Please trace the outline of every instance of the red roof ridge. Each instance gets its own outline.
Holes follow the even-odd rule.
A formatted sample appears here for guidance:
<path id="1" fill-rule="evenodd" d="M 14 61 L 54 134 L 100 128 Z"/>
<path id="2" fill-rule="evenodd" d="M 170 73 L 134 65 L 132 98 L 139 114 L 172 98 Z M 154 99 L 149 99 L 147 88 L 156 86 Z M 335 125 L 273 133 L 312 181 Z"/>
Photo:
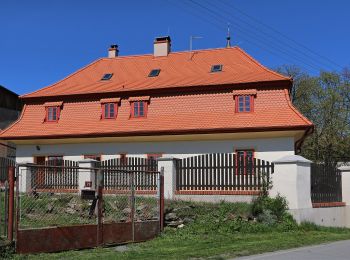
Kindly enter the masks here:
<path id="1" fill-rule="evenodd" d="M 313 123 L 304 116 L 297 110 L 299 109 L 296 109 L 290 100 L 289 96 L 288 91 L 289 90 L 285 89 L 285 94 L 287 101 L 287 103 L 292 110 L 300 117 L 303 121 L 311 126 L 313 126 Z"/>
<path id="2" fill-rule="evenodd" d="M 69 83 L 69 79 L 75 76 L 79 77 L 79 74 L 89 70 L 87 69 L 93 68 L 100 65 L 109 67 L 114 61 L 125 60 L 133 62 L 133 59 L 141 58 L 142 56 L 146 60 L 153 58 L 153 54 L 143 54 L 141 55 L 133 55 L 121 56 L 113 58 L 103 57 L 96 60 L 53 84 L 27 94 L 21 95 L 20 98 L 26 99 L 24 98 L 39 97 L 40 95 L 49 96 L 53 96 L 47 93 L 53 92 L 60 96 L 74 95 L 83 93 L 74 93 L 74 91 L 69 92 L 65 87 L 64 84 Z M 261 77 L 265 77 L 266 81 L 287 81 L 291 82 L 291 78 L 286 77 L 265 67 L 249 55 L 238 46 L 236 46 L 229 48 L 213 48 L 191 51 L 193 52 L 187 51 L 172 52 L 167 56 L 178 55 L 185 56 L 186 54 L 193 53 L 194 55 L 207 53 L 222 54 L 222 56 L 226 56 L 225 54 L 230 52 L 238 54 L 238 60 L 244 60 L 250 66 L 256 67 L 266 72 L 266 74 Z M 167 86 L 164 78 L 157 86 L 154 86 L 157 81 L 147 82 L 140 82 L 144 84 L 143 90 L 147 89 L 148 85 L 155 89 L 162 88 L 159 84 Z M 255 80 L 251 79 L 251 82 L 261 82 L 262 79 L 258 77 Z M 158 60 L 161 61 L 167 57 L 155 57 L 154 60 Z M 227 84 L 224 79 L 222 82 L 216 82 L 216 85 Z M 114 92 L 107 88 L 102 91 L 103 93 Z M 200 86 L 204 83 L 199 81 L 192 86 Z M 90 82 L 85 89 L 94 84 Z M 117 82 L 114 84 L 118 85 L 122 84 L 122 82 Z M 238 78 L 236 83 L 240 83 L 240 79 Z M 191 81 L 186 84 L 190 86 Z M 101 92 L 100 89 L 96 94 Z M 136 83 L 132 82 L 131 85 Z M 208 83 L 211 83 L 209 79 Z M 180 81 L 183 80 L 181 77 Z M 108 62 L 108 64 L 104 63 Z M 91 93 L 95 93 L 90 91 Z"/>
<path id="3" fill-rule="evenodd" d="M 52 84 L 45 87 L 39 89 L 33 92 L 32 92 L 19 96 L 19 98 L 26 98 L 26 97 L 36 93 L 40 91 L 42 91 L 50 88 L 53 87 L 58 84 L 66 80 L 82 71 L 97 63 L 98 62 L 104 58 L 100 58 L 83 67 L 72 73 L 60 80 Z"/>
<path id="4" fill-rule="evenodd" d="M 28 105 L 24 104 L 20 117 L 15 121 L 12 123 L 6 128 L 2 130 L 0 130 L 0 135 L 2 135 L 13 127 L 22 120 L 23 116 L 27 106 Z"/>
<path id="5" fill-rule="evenodd" d="M 238 46 L 234 46 L 229 48 L 225 47 L 212 48 L 202 49 L 198 49 L 190 51 L 190 50 L 177 51 L 173 51 L 168 54 L 169 57 L 169 55 L 180 54 L 184 54 L 193 52 L 194 53 L 202 52 L 206 52 L 222 50 L 230 50 L 234 49 L 239 48 Z M 131 55 L 119 56 L 110 58 L 108 57 L 103 57 L 99 59 L 106 60 L 113 60 L 118 59 L 135 58 L 140 57 L 155 56 L 151 53 L 146 53 L 148 54 L 139 54 Z M 165 58 L 168 56 L 158 56 L 153 58 L 160 59 Z"/>
<path id="6" fill-rule="evenodd" d="M 239 47 L 237 46 L 236 46 L 233 48 L 237 48 L 238 52 L 239 51 L 253 62 L 268 72 L 272 73 L 277 76 L 282 77 L 283 79 L 292 81 L 292 78 L 290 77 L 285 76 L 270 69 L 269 69 L 260 63 L 255 59 Z"/>

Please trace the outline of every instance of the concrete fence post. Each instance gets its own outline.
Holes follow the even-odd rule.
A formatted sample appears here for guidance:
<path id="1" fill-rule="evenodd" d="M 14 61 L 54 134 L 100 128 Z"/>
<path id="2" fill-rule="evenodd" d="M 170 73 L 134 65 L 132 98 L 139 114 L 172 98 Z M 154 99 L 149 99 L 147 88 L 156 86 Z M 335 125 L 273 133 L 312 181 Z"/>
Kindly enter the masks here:
<path id="1" fill-rule="evenodd" d="M 19 177 L 18 175 L 19 183 L 19 191 L 24 193 L 26 192 L 30 192 L 31 190 L 31 172 L 29 168 L 27 167 L 20 166 L 19 169 Z"/>
<path id="2" fill-rule="evenodd" d="M 24 166 L 19 166 L 18 170 L 19 192 L 27 193 L 32 191 L 32 175 L 36 173 L 35 172 L 33 173 L 32 171 L 37 168 L 32 167 L 36 165 L 37 164 L 30 163 L 26 163 L 26 165 Z"/>
<path id="3" fill-rule="evenodd" d="M 270 191 L 270 196 L 274 197 L 279 194 L 287 199 L 289 210 L 297 222 L 307 221 L 312 220 L 313 215 L 311 197 L 311 164 L 312 162 L 299 155 L 289 155 L 274 161 L 275 165 L 275 170 L 272 175 L 272 183 L 273 187 Z"/>
<path id="4" fill-rule="evenodd" d="M 162 167 L 164 168 L 164 198 L 167 199 L 173 199 L 175 194 L 176 188 L 176 168 L 175 161 L 176 159 L 172 157 L 164 157 L 162 158 L 158 158 L 158 171 L 161 171 Z"/>
<path id="5" fill-rule="evenodd" d="M 339 167 L 339 169 L 341 171 L 342 185 L 342 201 L 346 203 L 346 205 L 350 205 L 350 166 L 343 166 Z"/>
<path id="6" fill-rule="evenodd" d="M 96 170 L 94 169 L 96 166 L 96 162 L 98 161 L 91 159 L 84 159 L 80 161 L 79 162 L 79 169 L 78 176 L 79 192 L 81 192 L 81 190 L 89 190 L 89 189 L 93 190 L 97 190 L 96 175 Z"/>

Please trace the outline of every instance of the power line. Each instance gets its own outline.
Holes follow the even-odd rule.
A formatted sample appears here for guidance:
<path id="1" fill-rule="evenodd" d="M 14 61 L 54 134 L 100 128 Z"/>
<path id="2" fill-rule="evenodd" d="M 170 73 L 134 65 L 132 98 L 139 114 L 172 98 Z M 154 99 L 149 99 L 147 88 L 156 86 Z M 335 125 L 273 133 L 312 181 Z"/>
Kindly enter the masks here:
<path id="1" fill-rule="evenodd" d="M 297 41 L 281 32 L 257 19 L 249 15 L 231 4 L 224 1 L 217 1 L 224 4 L 230 7 L 234 10 L 240 13 L 246 17 L 254 21 L 268 29 L 278 34 L 286 39 L 303 48 L 309 52 L 310 53 L 316 56 L 328 61 L 330 63 L 342 69 L 343 67 L 338 64 L 332 60 L 314 51 L 305 45 Z"/>
<path id="2" fill-rule="evenodd" d="M 236 21 L 229 19 L 231 18 L 223 17 L 221 14 L 214 10 L 214 11 L 209 8 L 208 7 L 194 1 L 190 0 L 191 3 L 199 7 L 220 23 L 224 25 L 227 21 L 227 20 L 233 24 L 236 24 L 237 26 L 236 30 L 241 31 L 243 35 L 242 38 L 249 37 L 255 39 L 255 41 L 250 42 L 255 45 L 260 45 L 261 48 L 261 44 L 267 46 L 262 49 L 269 50 L 271 49 L 269 48 L 275 44 L 272 42 L 267 42 L 267 39 L 257 38 L 254 32 L 253 32 L 249 29 L 246 31 L 243 30 L 240 25 L 237 25 Z M 316 65 L 306 61 L 295 55 L 290 55 L 285 49 L 278 47 L 275 46 L 274 50 L 279 52 L 290 58 L 300 62 L 318 72 L 321 68 Z"/>
<path id="3" fill-rule="evenodd" d="M 248 27 L 250 31 L 254 30 L 256 32 L 255 33 L 259 34 L 266 39 L 270 40 L 272 39 L 274 44 L 276 44 L 280 46 L 280 48 L 290 50 L 288 51 L 295 52 L 291 55 L 297 55 L 302 58 L 307 59 L 309 63 L 311 62 L 316 66 L 320 66 L 317 64 L 323 64 L 323 66 L 327 67 L 332 67 L 331 70 L 333 69 L 333 65 L 330 66 L 329 62 L 326 63 L 323 59 L 316 58 L 319 60 L 315 61 L 314 55 L 310 55 L 310 53 L 303 51 L 305 50 L 300 50 L 300 48 L 293 46 L 293 45 L 290 40 L 286 41 L 282 39 L 275 35 L 269 34 L 254 24 L 251 23 L 244 20 L 239 17 L 234 17 L 235 21 L 240 22 L 248 26 Z M 215 8 L 221 13 L 225 13 L 230 16 L 234 15 L 227 9 L 229 8 L 221 8 L 216 4 L 218 3 L 225 4 L 225 2 L 219 1 L 217 2 L 216 3 Z M 207 1 L 205 2 L 210 5 L 211 3 Z"/>
<path id="4" fill-rule="evenodd" d="M 183 7 L 178 5 L 178 1 L 177 3 L 173 3 L 174 5 L 183 11 L 184 11 L 198 18 L 199 19 L 204 21 L 212 25 L 217 29 L 221 31 L 228 29 L 223 27 L 223 23 L 219 23 L 215 21 L 212 21 L 207 19 L 202 16 L 199 16 L 197 13 L 189 11 L 188 8 L 183 8 Z M 274 56 L 280 58 L 281 58 L 280 55 L 269 48 L 267 48 L 264 46 L 260 44 L 255 41 L 252 41 L 248 40 L 248 43 L 250 43 L 268 52 Z M 308 69 L 304 66 L 300 66 L 303 67 L 304 67 L 305 70 L 310 71 L 314 71 L 318 73 L 320 71 L 317 69 Z M 245 35 L 241 37 L 244 39 L 246 37 Z M 169 1 L 171 0 L 167 0 Z"/>

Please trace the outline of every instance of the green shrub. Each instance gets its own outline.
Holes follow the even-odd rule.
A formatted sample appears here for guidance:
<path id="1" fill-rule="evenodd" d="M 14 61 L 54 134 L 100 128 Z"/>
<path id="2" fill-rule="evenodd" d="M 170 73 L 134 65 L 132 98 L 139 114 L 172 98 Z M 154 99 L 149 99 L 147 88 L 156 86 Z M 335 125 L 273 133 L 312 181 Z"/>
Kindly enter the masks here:
<path id="1" fill-rule="evenodd" d="M 276 217 L 279 222 L 283 220 L 283 216 L 287 213 L 288 206 L 287 208 L 287 202 L 285 198 L 279 195 L 278 194 L 276 198 L 271 198 L 267 196 L 263 195 L 257 198 L 253 201 L 252 208 L 252 212 L 253 216 L 258 217 L 260 216 L 258 215 L 266 215 L 266 210 L 270 211 L 270 213 Z"/>
<path id="2" fill-rule="evenodd" d="M 277 220 L 277 219 L 276 215 L 273 214 L 271 210 L 267 209 L 263 209 L 263 212 L 258 215 L 257 218 L 258 222 L 260 222 L 270 226 L 276 224 Z"/>

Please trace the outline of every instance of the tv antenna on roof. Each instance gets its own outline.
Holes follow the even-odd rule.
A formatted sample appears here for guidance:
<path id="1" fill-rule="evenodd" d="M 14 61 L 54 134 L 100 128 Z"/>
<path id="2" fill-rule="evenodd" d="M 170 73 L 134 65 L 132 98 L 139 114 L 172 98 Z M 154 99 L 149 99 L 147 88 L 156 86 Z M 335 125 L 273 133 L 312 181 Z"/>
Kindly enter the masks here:
<path id="1" fill-rule="evenodd" d="M 230 28 L 230 23 L 228 23 L 227 26 L 227 35 L 226 40 L 227 40 L 226 44 L 226 48 L 230 48 L 231 47 L 231 43 Z"/>
<path id="2" fill-rule="evenodd" d="M 192 56 L 193 44 L 193 40 L 197 39 L 201 39 L 204 37 L 200 36 L 190 36 L 190 61 L 191 59 L 193 55 Z"/>

